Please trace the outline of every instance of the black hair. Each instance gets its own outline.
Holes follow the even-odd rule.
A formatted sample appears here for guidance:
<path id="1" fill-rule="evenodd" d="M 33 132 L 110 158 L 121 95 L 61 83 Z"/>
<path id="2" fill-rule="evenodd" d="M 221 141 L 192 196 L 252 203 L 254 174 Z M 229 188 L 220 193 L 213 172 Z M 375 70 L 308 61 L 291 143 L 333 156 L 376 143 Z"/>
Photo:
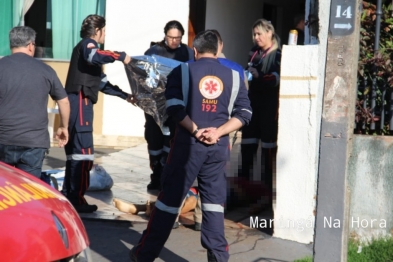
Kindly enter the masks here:
<path id="1" fill-rule="evenodd" d="M 172 29 L 178 29 L 181 33 L 182 37 L 184 35 L 184 31 L 185 32 L 183 27 L 181 23 L 175 20 L 171 20 L 173 21 L 170 21 L 165 25 L 164 30 L 165 36 L 169 30 Z"/>
<path id="2" fill-rule="evenodd" d="M 216 34 L 210 30 L 206 30 L 201 32 L 196 35 L 193 41 L 193 46 L 197 51 L 197 52 L 202 54 L 206 53 L 210 53 L 216 55 L 218 50 L 218 38 Z"/>
<path id="3" fill-rule="evenodd" d="M 220 33 L 219 34 L 218 30 L 214 29 L 211 29 L 206 31 L 210 31 L 214 33 L 217 37 L 220 44 L 222 44 L 223 41 L 222 40 Z"/>
<path id="4" fill-rule="evenodd" d="M 97 15 L 89 15 L 83 20 L 80 32 L 80 37 L 83 38 L 87 38 L 94 37 L 96 34 L 96 29 L 98 28 L 100 30 L 105 27 L 105 25 L 106 21 L 104 17 Z"/>
<path id="5" fill-rule="evenodd" d="M 301 14 L 297 14 L 294 18 L 294 26 L 296 27 L 300 21 L 301 22 L 303 20 L 305 20 L 305 14 L 303 13 L 299 13 Z"/>

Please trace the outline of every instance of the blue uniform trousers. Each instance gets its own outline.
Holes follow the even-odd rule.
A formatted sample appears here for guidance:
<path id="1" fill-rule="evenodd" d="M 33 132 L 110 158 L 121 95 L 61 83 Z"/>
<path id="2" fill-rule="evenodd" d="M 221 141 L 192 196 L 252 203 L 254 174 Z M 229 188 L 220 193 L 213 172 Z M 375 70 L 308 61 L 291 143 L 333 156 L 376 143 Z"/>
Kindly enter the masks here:
<path id="1" fill-rule="evenodd" d="M 71 110 L 68 130 L 69 132 L 69 140 L 65 147 L 65 151 L 67 158 L 64 182 L 62 192 L 73 205 L 82 205 L 87 203 L 84 196 L 89 186 L 90 180 L 90 171 L 92 167 L 94 158 L 94 153 L 92 129 L 93 113 L 93 105 L 90 99 L 84 96 L 82 92 L 78 93 L 69 93 L 68 96 Z"/>
<path id="2" fill-rule="evenodd" d="M 159 254 L 169 236 L 170 232 L 178 214 L 183 200 L 194 181 L 197 177 L 201 197 L 203 218 L 201 232 L 201 240 L 202 246 L 208 250 L 213 252 L 218 261 L 228 261 L 229 257 L 228 250 L 228 245 L 224 233 L 224 205 L 226 198 L 226 182 L 225 167 L 229 150 L 228 146 L 218 144 L 207 146 L 199 142 L 192 144 L 180 144 L 175 138 L 163 172 L 162 183 L 163 188 L 158 197 L 155 208 L 151 214 L 147 229 L 144 231 L 140 241 L 132 251 L 139 261 L 153 261 Z"/>

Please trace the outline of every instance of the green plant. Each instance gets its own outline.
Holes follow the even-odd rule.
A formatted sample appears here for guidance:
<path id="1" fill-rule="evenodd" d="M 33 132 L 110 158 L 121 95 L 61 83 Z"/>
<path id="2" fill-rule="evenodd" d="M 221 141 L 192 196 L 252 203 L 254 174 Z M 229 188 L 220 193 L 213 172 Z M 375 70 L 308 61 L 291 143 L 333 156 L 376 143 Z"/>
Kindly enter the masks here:
<path id="1" fill-rule="evenodd" d="M 348 246 L 348 262 L 393 262 L 393 239 L 390 237 L 381 237 L 383 238 L 373 239 L 368 242 L 361 242 L 353 240 L 350 240 Z"/>
<path id="2" fill-rule="evenodd" d="M 347 262 L 393 262 L 393 237 L 382 237 L 377 239 L 373 239 L 370 241 L 359 241 L 352 239 L 349 240 L 348 247 L 348 251 Z M 293 261 L 296 262 L 312 262 L 314 258 L 306 257 L 301 259 Z"/>
<path id="3" fill-rule="evenodd" d="M 376 8 L 375 1 L 363 2 L 363 10 L 361 18 L 360 39 L 358 71 L 358 84 L 359 88 L 356 107 L 357 109 L 355 118 L 355 122 L 358 123 L 355 133 L 371 134 L 373 133 L 380 134 L 389 134 L 389 121 L 384 121 L 382 129 L 380 124 L 376 125 L 376 130 L 370 130 L 369 123 L 375 123 L 381 120 L 381 111 L 383 108 L 387 109 L 388 104 L 385 99 L 384 90 L 388 94 L 392 92 L 393 80 L 393 66 L 391 56 L 393 49 L 393 24 L 392 1 L 383 0 L 380 30 L 379 52 L 375 52 L 374 48 L 375 44 L 376 12 Z M 375 107 L 372 108 L 370 98 L 373 85 L 376 87 L 375 92 Z"/>
<path id="4" fill-rule="evenodd" d="M 307 257 L 297 260 L 293 261 L 295 262 L 313 262 L 313 258 L 311 257 Z"/>

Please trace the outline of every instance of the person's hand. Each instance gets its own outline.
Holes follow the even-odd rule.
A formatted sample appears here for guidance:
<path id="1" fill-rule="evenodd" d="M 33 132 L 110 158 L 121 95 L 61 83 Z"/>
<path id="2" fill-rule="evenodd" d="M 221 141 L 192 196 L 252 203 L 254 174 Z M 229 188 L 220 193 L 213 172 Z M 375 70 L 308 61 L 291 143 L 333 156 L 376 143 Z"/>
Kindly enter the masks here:
<path id="1" fill-rule="evenodd" d="M 210 128 L 203 128 L 199 130 L 195 136 L 198 140 L 206 144 L 216 144 L 220 139 L 220 135 L 217 131 L 217 128 L 213 127 L 208 127 Z"/>
<path id="2" fill-rule="evenodd" d="M 129 64 L 130 60 L 131 62 L 131 58 L 127 53 L 126 56 L 123 62 L 125 65 Z"/>
<path id="3" fill-rule="evenodd" d="M 60 147 L 64 147 L 67 143 L 69 138 L 68 129 L 64 127 L 59 127 L 56 133 L 56 138 L 58 141 L 59 148 Z"/>
<path id="4" fill-rule="evenodd" d="M 136 106 L 136 104 L 138 101 L 135 95 L 131 94 L 130 93 L 127 97 L 126 101 L 127 99 L 127 103 L 128 102 L 135 106 Z"/>
<path id="5" fill-rule="evenodd" d="M 248 71 L 252 74 L 253 78 L 258 78 L 259 76 L 259 74 L 256 68 L 252 67 L 250 67 L 249 66 Z"/>

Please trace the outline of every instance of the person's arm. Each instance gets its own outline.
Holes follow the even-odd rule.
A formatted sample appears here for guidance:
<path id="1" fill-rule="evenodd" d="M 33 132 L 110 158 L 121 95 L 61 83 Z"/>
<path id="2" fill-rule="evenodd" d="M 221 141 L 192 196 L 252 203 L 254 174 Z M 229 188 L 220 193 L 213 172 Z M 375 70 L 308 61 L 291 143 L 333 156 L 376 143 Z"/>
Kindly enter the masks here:
<path id="1" fill-rule="evenodd" d="M 97 42 L 95 40 L 88 38 L 90 39 L 85 39 L 82 44 L 82 52 L 84 60 L 90 64 L 98 66 L 101 65 L 114 62 L 115 60 L 121 61 L 125 64 L 128 64 L 131 60 L 130 56 L 129 56 L 124 52 L 111 51 L 107 50 L 103 50 L 99 49 Z"/>
<path id="2" fill-rule="evenodd" d="M 130 102 L 132 95 L 122 90 L 117 86 L 116 85 L 112 85 L 107 79 L 106 75 L 103 72 L 101 75 L 100 91 L 104 93 L 112 96 L 116 96 L 128 101 L 129 102 Z"/>
<path id="3" fill-rule="evenodd" d="M 166 110 L 167 114 L 171 117 L 178 123 L 182 121 L 187 115 L 185 109 L 185 105 L 183 101 L 181 69 L 181 66 L 178 66 L 171 71 L 167 77 L 167 82 L 165 90 L 166 106 Z"/>
<path id="4" fill-rule="evenodd" d="M 271 66 L 266 73 L 262 73 L 262 72 L 253 67 L 249 67 L 249 69 L 248 69 L 253 76 L 253 80 L 257 81 L 262 88 L 274 88 L 279 86 L 280 78 L 280 68 L 281 54 L 279 50 L 277 50 L 274 62 Z"/>
<path id="5" fill-rule="evenodd" d="M 182 82 L 182 77 L 181 66 L 177 66 L 168 76 L 167 79 L 167 83 L 165 91 L 166 102 L 167 112 L 168 116 L 172 117 L 177 123 L 187 130 L 190 134 L 196 137 L 201 134 L 202 131 L 194 131 L 197 130 L 197 126 L 191 119 L 187 114 L 185 106 L 183 101 Z"/>
<path id="6" fill-rule="evenodd" d="M 245 76 L 243 76 L 246 89 L 249 90 L 249 85 L 247 77 L 246 72 L 243 72 L 243 75 Z"/>
<path id="7" fill-rule="evenodd" d="M 68 97 L 64 98 L 56 101 L 57 104 L 59 109 L 60 119 L 60 125 L 56 133 L 56 139 L 58 139 L 59 143 L 59 147 L 62 147 L 66 145 L 69 139 L 68 126 L 70 114 L 70 106 L 69 102 Z"/>
<path id="8" fill-rule="evenodd" d="M 158 52 L 157 47 L 157 45 L 155 45 L 151 46 L 148 50 L 145 51 L 144 55 L 147 55 L 152 56 L 152 55 L 157 53 Z"/>
<path id="9" fill-rule="evenodd" d="M 227 122 L 216 129 L 214 128 L 210 128 L 204 131 L 201 135 L 206 140 L 205 143 L 209 144 L 213 144 L 217 142 L 221 137 L 241 128 L 244 125 L 248 124 L 251 119 L 252 114 L 252 110 L 248 96 L 248 92 L 244 84 L 244 81 L 240 80 L 240 87 L 237 96 L 234 102 L 233 109 L 231 117 Z"/>

